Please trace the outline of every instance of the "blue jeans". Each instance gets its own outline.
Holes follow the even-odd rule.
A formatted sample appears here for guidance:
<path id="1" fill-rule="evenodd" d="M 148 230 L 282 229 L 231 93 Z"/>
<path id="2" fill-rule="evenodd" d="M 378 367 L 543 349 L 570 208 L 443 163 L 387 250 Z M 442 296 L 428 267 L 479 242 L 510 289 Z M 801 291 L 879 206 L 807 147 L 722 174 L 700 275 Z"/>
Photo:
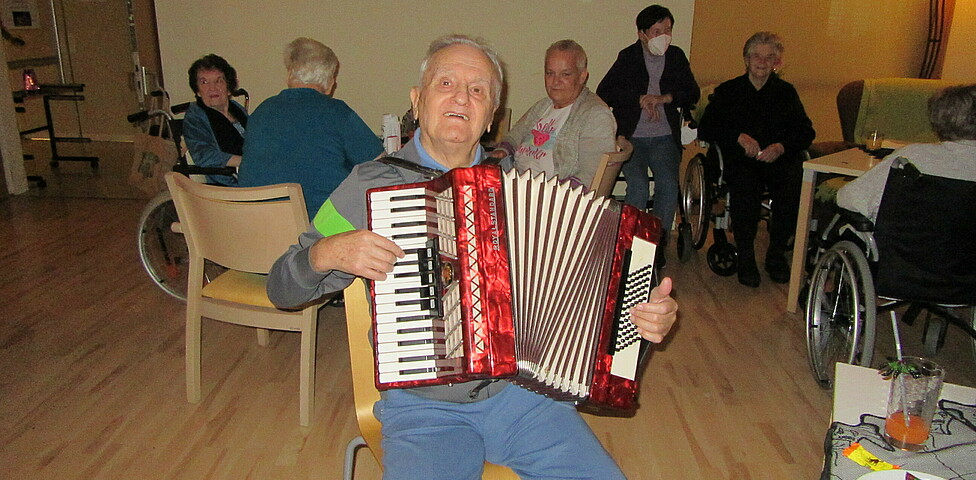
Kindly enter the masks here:
<path id="1" fill-rule="evenodd" d="M 630 139 L 634 149 L 630 160 L 623 164 L 622 169 L 627 185 L 625 202 L 641 209 L 646 209 L 650 195 L 648 167 L 653 173 L 655 183 L 653 213 L 660 219 L 665 230 L 671 230 L 679 195 L 679 169 L 681 157 L 680 151 L 670 135 L 654 137 L 635 137 Z"/>
<path id="2" fill-rule="evenodd" d="M 623 474 L 572 405 L 558 402 L 510 384 L 495 396 L 479 402 L 464 404 L 434 401 L 400 390 L 389 390 L 374 407 L 374 413 L 382 423 L 384 479 L 480 479 L 485 461 L 510 467 L 523 479 L 624 479 Z"/>

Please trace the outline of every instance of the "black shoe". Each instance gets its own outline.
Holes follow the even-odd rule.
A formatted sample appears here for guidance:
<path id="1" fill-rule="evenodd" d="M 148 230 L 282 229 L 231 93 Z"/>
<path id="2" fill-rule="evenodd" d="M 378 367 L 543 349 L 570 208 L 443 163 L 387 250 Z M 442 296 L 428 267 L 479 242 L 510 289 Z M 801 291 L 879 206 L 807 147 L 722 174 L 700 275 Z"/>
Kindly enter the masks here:
<path id="1" fill-rule="evenodd" d="M 738 280 L 740 284 L 753 288 L 758 288 L 761 282 L 761 279 L 759 271 L 754 262 L 741 262 L 738 267 Z"/>
<path id="2" fill-rule="evenodd" d="M 788 283 L 790 279 L 790 268 L 783 255 L 778 254 L 771 256 L 767 256 L 765 268 L 772 282 L 781 284 Z"/>

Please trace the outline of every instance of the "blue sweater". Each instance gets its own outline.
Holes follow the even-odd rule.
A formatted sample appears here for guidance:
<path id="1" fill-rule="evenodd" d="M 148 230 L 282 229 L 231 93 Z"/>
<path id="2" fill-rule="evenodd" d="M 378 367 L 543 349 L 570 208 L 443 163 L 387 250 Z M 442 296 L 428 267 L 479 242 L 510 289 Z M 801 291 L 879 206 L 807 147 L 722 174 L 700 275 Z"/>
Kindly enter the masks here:
<path id="1" fill-rule="evenodd" d="M 203 167 L 224 167 L 232 155 L 240 155 L 241 151 L 228 148 L 221 148 L 222 140 L 218 138 L 218 131 L 237 137 L 236 142 L 228 138 L 223 139 L 225 144 L 232 143 L 239 148 L 241 140 L 240 135 L 231 124 L 220 115 L 219 121 L 225 124 L 223 128 L 214 129 L 204 107 L 199 101 L 190 104 L 184 116 L 182 134 L 191 158 L 195 165 Z M 207 183 L 228 186 L 237 186 L 237 181 L 235 177 L 227 175 L 206 175 Z M 231 113 L 236 116 L 242 125 L 247 125 L 247 115 L 243 107 L 231 99 Z"/>
<path id="2" fill-rule="evenodd" d="M 294 182 L 301 184 L 310 220 L 336 187 L 346 178 L 355 165 L 374 159 L 384 151 L 379 139 L 364 122 L 346 103 L 309 88 L 289 88 L 264 101 L 250 116 L 245 139 L 243 159 L 238 171 L 239 186 L 244 187 Z"/>

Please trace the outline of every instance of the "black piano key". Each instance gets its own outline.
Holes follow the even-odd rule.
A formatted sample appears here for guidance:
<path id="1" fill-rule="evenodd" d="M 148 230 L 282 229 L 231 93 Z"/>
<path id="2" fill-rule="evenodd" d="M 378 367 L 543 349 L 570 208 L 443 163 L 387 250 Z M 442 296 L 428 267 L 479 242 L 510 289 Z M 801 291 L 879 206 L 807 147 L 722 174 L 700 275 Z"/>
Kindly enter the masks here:
<path id="1" fill-rule="evenodd" d="M 427 236 L 427 233 L 423 232 L 418 232 L 414 233 L 395 234 L 390 238 L 393 240 L 407 239 L 418 238 L 422 238 Z"/>
<path id="2" fill-rule="evenodd" d="M 404 228 L 409 227 L 426 225 L 430 223 L 425 220 L 419 220 L 415 221 L 395 223 L 390 224 L 390 228 Z"/>
<path id="3" fill-rule="evenodd" d="M 397 330 L 396 334 L 408 334 L 412 333 L 433 332 L 443 332 L 445 328 L 439 327 L 416 327 L 414 328 L 409 328 L 401 329 Z"/>
<path id="4" fill-rule="evenodd" d="M 418 281 L 416 282 L 423 286 L 434 285 L 437 280 L 436 276 L 434 272 L 407 272 L 403 273 L 394 274 L 392 278 L 404 278 L 419 277 Z"/>
<path id="5" fill-rule="evenodd" d="M 422 345 L 442 344 L 446 342 L 442 339 L 416 339 L 418 340 L 401 341 L 397 342 L 397 345 L 402 347 Z"/>
<path id="6" fill-rule="evenodd" d="M 428 196 L 424 194 L 414 194 L 410 195 L 399 195 L 389 196 L 389 202 L 404 201 L 422 199 L 426 198 Z"/>
<path id="7" fill-rule="evenodd" d="M 432 311 L 425 314 L 401 317 L 397 318 L 396 322 L 406 322 L 420 320 L 425 320 L 429 319 L 440 318 L 435 314 L 437 313 Z"/>
<path id="8" fill-rule="evenodd" d="M 456 369 L 452 367 L 438 367 L 436 368 L 425 368 L 411 369 L 401 370 L 398 372 L 402 375 L 412 375 L 426 373 L 432 373 L 446 371 L 453 371 Z"/>
<path id="9" fill-rule="evenodd" d="M 400 294 L 417 293 L 421 296 L 427 298 L 431 298 L 437 295 L 437 290 L 435 286 L 426 285 L 426 286 L 395 289 L 394 292 L 396 294 Z"/>
<path id="10" fill-rule="evenodd" d="M 444 358 L 444 355 L 418 355 L 416 356 L 403 357 L 399 358 L 399 362 L 403 362 L 404 363 L 408 362 L 419 361 L 438 360 Z"/>
<path id="11" fill-rule="evenodd" d="M 404 300 L 396 302 L 395 305 L 400 306 L 419 305 L 422 310 L 440 311 L 439 305 L 440 304 L 439 299 L 433 298 L 422 298 L 420 299 L 408 300 Z"/>

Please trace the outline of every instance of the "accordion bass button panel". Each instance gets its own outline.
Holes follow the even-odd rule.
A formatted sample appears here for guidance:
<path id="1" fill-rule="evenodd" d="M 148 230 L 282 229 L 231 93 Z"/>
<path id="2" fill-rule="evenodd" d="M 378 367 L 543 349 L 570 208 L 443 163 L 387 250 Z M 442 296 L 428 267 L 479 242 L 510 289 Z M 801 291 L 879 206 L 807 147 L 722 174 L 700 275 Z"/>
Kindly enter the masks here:
<path id="1" fill-rule="evenodd" d="M 617 322 L 617 332 L 614 344 L 613 361 L 610 374 L 630 380 L 635 380 L 641 351 L 641 339 L 636 328 L 630 320 L 629 310 L 635 305 L 649 300 L 652 285 L 656 283 L 653 277 L 653 262 L 655 257 L 656 245 L 640 238 L 634 238 L 621 303 L 620 316 Z"/>

